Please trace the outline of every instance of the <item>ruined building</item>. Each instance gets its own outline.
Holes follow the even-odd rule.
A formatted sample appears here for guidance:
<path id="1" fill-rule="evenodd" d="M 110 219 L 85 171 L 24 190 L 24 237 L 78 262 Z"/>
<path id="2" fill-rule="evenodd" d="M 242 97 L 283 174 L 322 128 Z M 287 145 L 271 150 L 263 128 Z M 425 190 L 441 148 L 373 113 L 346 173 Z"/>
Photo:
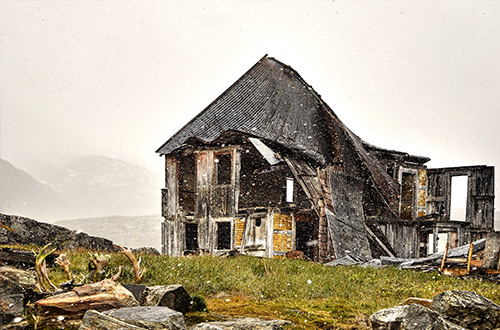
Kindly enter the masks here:
<path id="1" fill-rule="evenodd" d="M 494 168 L 487 166 L 429 169 L 425 165 L 429 158 L 376 147 L 365 142 L 347 128 L 314 90 L 290 67 L 266 55 L 220 96 L 161 146 L 156 152 L 165 157 L 166 180 L 162 195 L 162 235 L 163 253 L 174 256 L 204 253 L 217 254 L 234 250 L 244 254 L 271 257 L 299 254 L 314 260 L 324 262 L 348 255 L 366 259 L 383 255 L 402 257 L 416 257 L 425 255 L 437 249 L 439 239 L 448 241 L 452 247 L 480 238 L 493 231 L 494 211 Z M 466 216 L 460 222 L 450 218 L 451 183 L 453 176 L 466 176 L 468 181 Z"/>

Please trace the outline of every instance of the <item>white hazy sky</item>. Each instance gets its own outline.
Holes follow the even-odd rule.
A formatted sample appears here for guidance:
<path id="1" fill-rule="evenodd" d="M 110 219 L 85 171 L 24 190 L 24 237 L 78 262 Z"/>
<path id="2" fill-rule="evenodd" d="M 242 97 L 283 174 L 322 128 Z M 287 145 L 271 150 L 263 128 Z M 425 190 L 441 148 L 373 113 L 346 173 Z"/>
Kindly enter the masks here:
<path id="1" fill-rule="evenodd" d="M 485 164 L 500 167 L 499 141 L 500 105 L 500 1 L 295 1 L 291 0 L 173 1 L 132 1 L 62 0 L 17 1 L 1 0 L 0 5 L 0 156 L 23 169 L 86 154 L 98 154 L 121 158 L 162 171 L 163 164 L 154 152 L 166 140 L 226 89 L 264 55 L 268 54 L 293 67 L 319 93 L 351 130 L 368 142 L 383 147 L 431 157 L 430 167 Z"/>

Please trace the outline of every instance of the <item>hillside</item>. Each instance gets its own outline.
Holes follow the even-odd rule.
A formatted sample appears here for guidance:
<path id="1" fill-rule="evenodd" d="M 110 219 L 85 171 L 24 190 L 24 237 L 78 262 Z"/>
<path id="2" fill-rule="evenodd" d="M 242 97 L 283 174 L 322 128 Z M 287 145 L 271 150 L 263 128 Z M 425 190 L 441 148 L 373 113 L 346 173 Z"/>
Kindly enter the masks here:
<path id="1" fill-rule="evenodd" d="M 81 216 L 82 214 L 72 206 L 71 208 L 71 203 L 44 183 L 38 181 L 27 173 L 17 168 L 7 161 L 0 159 L 0 213 L 20 215 L 45 221 L 49 221 L 55 218 L 64 218 Z"/>
<path id="2" fill-rule="evenodd" d="M 160 174 L 143 167 L 112 158 L 100 156 L 86 156 L 75 159 L 61 168 L 53 168 L 51 176 L 43 183 L 37 180 L 27 173 L 4 160 L 0 160 L 0 212 L 29 217 L 48 222 L 52 222 L 63 219 L 87 218 L 119 215 L 124 216 L 130 216 L 150 214 L 157 214 L 160 210 L 160 190 L 163 181 Z"/>
<path id="3" fill-rule="evenodd" d="M 133 248 L 144 247 L 153 247 L 161 252 L 161 226 L 162 218 L 158 215 L 153 215 L 149 216 L 141 216 L 137 217 L 117 216 L 67 220 L 58 221 L 54 224 L 74 230 L 81 231 L 93 236 L 103 237 L 111 240 L 116 244 Z"/>
<path id="4" fill-rule="evenodd" d="M 76 159 L 62 169 L 56 172 L 48 183 L 51 188 L 68 199 L 76 203 L 85 210 L 84 217 L 96 217 L 116 215 L 123 215 L 130 216 L 135 215 L 154 214 L 159 212 L 160 204 L 160 190 L 162 183 L 162 179 L 160 175 L 145 168 L 116 159 L 102 156 L 85 156 Z"/>

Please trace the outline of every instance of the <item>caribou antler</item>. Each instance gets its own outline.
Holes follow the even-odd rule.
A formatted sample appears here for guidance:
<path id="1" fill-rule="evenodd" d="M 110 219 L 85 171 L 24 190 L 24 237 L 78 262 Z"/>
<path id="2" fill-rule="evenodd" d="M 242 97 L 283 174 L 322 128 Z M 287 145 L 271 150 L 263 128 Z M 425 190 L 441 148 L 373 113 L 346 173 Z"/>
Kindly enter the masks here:
<path id="1" fill-rule="evenodd" d="M 118 253 L 123 254 L 131 261 L 134 271 L 134 282 L 137 283 L 141 280 L 145 274 L 146 270 L 145 268 L 141 270 L 140 267 L 140 263 L 141 259 L 137 260 L 130 249 L 126 249 L 122 247 L 119 247 L 123 250 Z"/>
<path id="2" fill-rule="evenodd" d="M 51 244 L 50 242 L 49 244 L 45 245 L 38 254 L 35 253 L 36 257 L 35 262 L 35 269 L 37 277 L 37 286 L 41 292 L 45 292 L 49 291 L 49 290 L 46 284 L 48 283 L 50 286 L 57 289 L 50 281 L 48 277 L 45 260 L 48 256 L 55 252 L 56 248 L 51 249 L 53 250 L 46 251 Z"/>
<path id="3" fill-rule="evenodd" d="M 67 275 L 69 281 L 73 280 L 70 272 L 69 267 L 71 264 L 69 260 L 66 255 L 66 254 L 62 253 L 64 254 L 60 254 L 58 258 L 56 259 L 56 263 L 61 266 Z"/>

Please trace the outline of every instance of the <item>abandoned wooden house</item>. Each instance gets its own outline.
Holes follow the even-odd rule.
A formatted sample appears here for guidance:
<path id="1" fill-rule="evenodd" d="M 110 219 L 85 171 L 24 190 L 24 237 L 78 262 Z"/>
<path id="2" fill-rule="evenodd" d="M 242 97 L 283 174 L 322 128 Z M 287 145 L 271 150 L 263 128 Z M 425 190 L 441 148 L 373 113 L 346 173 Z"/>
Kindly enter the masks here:
<path id="1" fill-rule="evenodd" d="M 438 240 L 447 240 L 452 247 L 480 238 L 493 231 L 494 203 L 494 168 L 489 166 L 473 166 L 454 168 L 428 169 L 425 165 L 429 158 L 376 147 L 367 143 L 348 129 L 315 91 L 290 67 L 266 55 L 221 95 L 160 147 L 156 152 L 165 157 L 166 180 L 162 195 L 162 253 L 174 256 L 204 253 L 225 253 L 234 250 L 244 254 L 266 257 L 301 255 L 316 261 L 325 262 L 348 255 L 366 259 L 383 255 L 402 257 L 419 257 L 438 249 Z M 456 176 L 466 176 L 468 181 L 466 219 L 450 219 L 451 180 Z"/>

